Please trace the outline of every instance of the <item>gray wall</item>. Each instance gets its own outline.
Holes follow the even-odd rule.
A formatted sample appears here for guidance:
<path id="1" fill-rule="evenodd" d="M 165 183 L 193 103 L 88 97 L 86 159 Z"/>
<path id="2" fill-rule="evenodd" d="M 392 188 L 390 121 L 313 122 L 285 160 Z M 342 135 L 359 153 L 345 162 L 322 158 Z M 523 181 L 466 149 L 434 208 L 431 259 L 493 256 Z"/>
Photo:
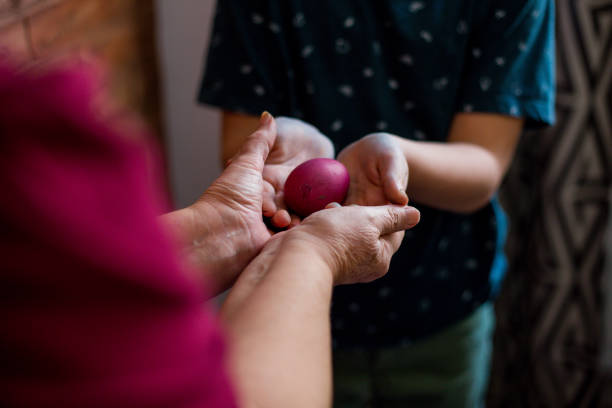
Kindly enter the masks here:
<path id="1" fill-rule="evenodd" d="M 218 152 L 219 112 L 196 105 L 196 94 L 199 83 L 207 47 L 214 4 L 214 0 L 157 0 L 158 43 L 163 86 L 162 92 L 164 104 L 171 184 L 177 206 L 185 206 L 197 198 L 216 176 L 219 172 Z"/>

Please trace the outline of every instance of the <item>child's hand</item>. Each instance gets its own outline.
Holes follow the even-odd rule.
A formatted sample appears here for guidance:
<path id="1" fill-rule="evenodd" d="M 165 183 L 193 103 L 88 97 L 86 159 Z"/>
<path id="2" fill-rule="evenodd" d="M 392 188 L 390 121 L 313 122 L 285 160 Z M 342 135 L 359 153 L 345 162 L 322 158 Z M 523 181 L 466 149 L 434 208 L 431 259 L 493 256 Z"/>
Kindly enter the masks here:
<path id="1" fill-rule="evenodd" d="M 278 134 L 276 141 L 266 161 L 263 173 L 264 183 L 263 214 L 270 219 L 271 224 L 277 228 L 285 228 L 289 226 L 298 224 L 301 220 L 295 215 L 289 214 L 283 200 L 283 192 L 285 181 L 288 176 L 295 167 L 308 160 L 321 157 L 334 158 L 334 150 L 332 142 L 313 126 L 300 120 L 286 117 L 280 117 L 276 119 Z"/>
<path id="2" fill-rule="evenodd" d="M 348 195 L 345 203 L 371 206 L 389 204 L 407 205 L 408 201 L 406 190 L 408 182 L 409 172 L 408 166 L 405 158 L 391 135 L 384 133 L 375 133 L 366 136 L 343 149 L 338 156 L 338 160 L 346 166 L 349 172 L 351 180 Z"/>

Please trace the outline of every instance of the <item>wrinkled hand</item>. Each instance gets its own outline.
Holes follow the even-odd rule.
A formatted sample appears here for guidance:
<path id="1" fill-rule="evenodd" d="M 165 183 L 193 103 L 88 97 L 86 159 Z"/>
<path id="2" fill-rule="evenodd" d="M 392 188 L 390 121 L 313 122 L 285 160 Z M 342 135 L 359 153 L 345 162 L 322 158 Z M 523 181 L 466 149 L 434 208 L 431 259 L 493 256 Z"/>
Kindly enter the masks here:
<path id="1" fill-rule="evenodd" d="M 300 225 L 286 232 L 282 239 L 286 241 L 297 241 L 299 245 L 313 248 L 327 263 L 334 272 L 334 284 L 364 283 L 380 278 L 388 271 L 391 258 L 400 246 L 405 230 L 414 227 L 420 220 L 420 212 L 413 207 L 388 205 L 375 207 L 355 206 L 340 207 L 338 203 L 332 203 L 324 210 L 315 213 L 304 219 Z"/>
<path id="2" fill-rule="evenodd" d="M 384 133 L 375 133 L 366 136 L 343 149 L 338 156 L 338 160 L 346 166 L 350 176 L 350 187 L 345 203 L 371 206 L 391 203 L 401 205 L 405 205 L 409 202 L 406 192 L 409 174 L 408 166 L 405 158 L 391 135 Z"/>
<path id="3" fill-rule="evenodd" d="M 256 256 L 272 235 L 263 221 L 262 210 L 264 183 L 262 175 L 265 161 L 276 139 L 276 123 L 270 114 L 264 113 L 261 119 L 260 127 L 247 139 L 243 146 L 223 172 L 204 193 L 197 202 L 186 208 L 164 216 L 165 221 L 178 232 L 186 243 L 186 256 L 195 266 L 200 267 L 212 277 L 213 293 L 227 289 L 246 265 Z"/>
<path id="4" fill-rule="evenodd" d="M 263 214 L 271 220 L 272 225 L 278 228 L 285 228 L 291 224 L 296 225 L 299 221 L 299 217 L 289 214 L 283 200 L 283 191 L 285 182 L 291 171 L 300 164 L 310 159 L 322 157 L 334 158 L 334 150 L 333 145 L 329 139 L 318 131 L 315 127 L 300 120 L 286 117 L 280 117 L 276 119 L 278 136 L 265 164 L 263 176 L 264 181 Z"/>

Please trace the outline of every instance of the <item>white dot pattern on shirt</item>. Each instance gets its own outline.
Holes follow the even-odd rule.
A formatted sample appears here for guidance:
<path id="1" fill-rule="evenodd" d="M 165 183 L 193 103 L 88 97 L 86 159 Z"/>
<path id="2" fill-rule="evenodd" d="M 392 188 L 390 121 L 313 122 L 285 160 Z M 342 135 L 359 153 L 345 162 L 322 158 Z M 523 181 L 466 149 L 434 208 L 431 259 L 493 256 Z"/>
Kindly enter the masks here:
<path id="1" fill-rule="evenodd" d="M 268 27 L 273 33 L 277 34 L 281 32 L 281 28 L 280 25 L 274 22 L 270 22 Z"/>
<path id="2" fill-rule="evenodd" d="M 292 21 L 294 27 L 299 28 L 304 27 L 306 23 L 305 18 L 303 13 L 297 13 L 294 17 Z"/>
<path id="3" fill-rule="evenodd" d="M 463 21 L 465 20 L 460 20 L 457 26 L 457 33 L 460 34 L 466 34 L 468 31 L 468 27 L 467 22 Z"/>
<path id="4" fill-rule="evenodd" d="M 308 45 L 304 47 L 301 52 L 302 57 L 305 58 L 309 57 L 314 51 L 314 46 L 310 45 Z"/>
<path id="5" fill-rule="evenodd" d="M 335 43 L 337 52 L 341 54 L 351 52 L 351 44 L 343 38 L 338 38 Z M 480 78 L 478 82 L 482 91 L 487 91 L 492 87 L 495 76 Z M 449 81 L 447 77 L 433 79 L 433 89 L 438 90 L 443 90 L 448 87 Z M 418 35 L 427 43 L 433 42 L 436 31 L 421 30 Z M 432 270 L 433 276 L 439 279 L 447 279 L 451 272 L 446 268 Z M 348 98 L 354 96 L 354 91 L 351 85 L 346 84 L 337 89 Z M 294 16 L 293 25 L 297 28 L 305 26 L 306 22 L 303 14 L 299 13 Z M 499 67 L 503 67 L 507 64 L 504 57 L 487 54 L 487 59 L 494 57 L 492 62 Z M 457 23 L 456 30 L 458 34 L 464 34 L 469 31 L 469 27 L 465 21 L 461 20 Z M 400 62 L 406 66 L 412 66 L 414 62 L 411 55 L 405 54 L 399 56 Z M 418 302 L 420 309 L 424 310 L 432 308 L 432 299 L 424 298 Z M 422 1 L 413 1 L 410 6 L 412 12 L 417 12 L 426 7 Z M 331 131 L 340 131 L 343 127 L 343 122 L 339 119 L 335 119 L 330 126 Z M 353 17 L 349 17 L 340 22 L 345 28 L 352 28 L 356 23 Z M 267 18 L 257 14 L 253 14 L 253 23 L 262 24 L 264 29 Z M 469 259 L 464 264 L 465 269 L 478 268 L 478 261 L 474 259 Z M 240 72 L 246 76 L 254 71 L 252 66 L 246 64 L 240 67 Z M 473 296 L 470 290 L 461 292 L 461 299 L 466 302 L 472 301 Z M 375 75 L 374 70 L 370 67 L 365 67 L 362 72 L 364 77 L 369 78 Z M 390 78 L 386 81 L 390 89 L 397 89 L 399 85 L 396 79 Z M 307 46 L 302 51 L 305 58 L 309 56 L 315 51 L 314 46 Z M 508 105 L 504 108 L 512 114 L 519 114 L 519 108 L 515 105 Z M 267 92 L 262 85 L 256 85 L 253 89 L 257 95 L 263 95 Z M 278 24 L 271 22 L 266 25 L 273 32 L 278 32 L 282 29 Z M 386 286 L 379 290 L 378 294 L 382 299 L 388 296 L 387 291 L 392 290 Z M 506 17 L 506 10 L 496 10 L 495 18 L 500 20 Z M 473 58 L 480 58 L 483 54 L 479 47 L 471 50 Z M 413 101 L 405 101 L 403 107 L 406 111 L 414 109 L 415 105 Z M 311 94 L 315 93 L 313 82 L 306 82 L 306 91 Z M 414 137 L 418 139 L 425 139 L 426 135 L 420 130 L 414 130 Z M 380 54 L 382 50 L 379 42 L 373 42 L 372 46 L 375 53 Z M 519 87 L 513 87 L 512 91 L 515 96 L 522 96 L 523 90 Z M 418 268 L 411 271 L 413 276 L 419 276 L 424 274 L 424 269 Z M 381 120 L 375 124 L 378 129 L 384 129 L 388 126 L 386 122 Z M 495 242 L 489 240 L 484 243 L 485 248 L 495 249 Z M 357 312 L 362 308 L 355 302 L 348 307 L 352 311 Z M 527 50 L 527 44 L 522 42 L 517 44 L 519 50 L 523 51 Z M 400 318 L 394 311 L 386 316 L 390 320 Z M 447 241 L 441 241 L 437 247 L 441 250 L 446 249 Z M 464 111 L 471 111 L 475 108 L 469 103 L 464 105 Z M 472 226 L 464 223 L 461 228 L 463 232 L 467 234 L 465 226 L 470 227 Z M 287 77 L 294 77 L 293 72 L 287 71 Z M 222 84 L 212 84 L 218 88 L 222 87 Z M 383 73 L 377 71 L 377 75 L 382 76 Z M 368 332 L 373 331 L 368 326 Z M 402 88 L 406 85 L 402 82 Z"/>
<path id="6" fill-rule="evenodd" d="M 521 87 L 515 86 L 513 90 L 514 95 L 518 97 L 520 97 L 523 93 L 523 91 Z"/>
<path id="7" fill-rule="evenodd" d="M 414 62 L 412 56 L 408 54 L 405 54 L 400 56 L 400 61 L 404 64 L 408 66 L 412 66 Z"/>
<path id="8" fill-rule="evenodd" d="M 372 48 L 375 55 L 380 55 L 382 51 L 382 49 L 380 44 L 378 41 L 374 41 L 372 44 Z"/>
<path id="9" fill-rule="evenodd" d="M 247 75 L 251 73 L 253 68 L 251 65 L 245 64 L 246 65 L 242 65 L 240 68 L 241 73 Z"/>
<path id="10" fill-rule="evenodd" d="M 465 263 L 465 268 L 469 270 L 473 270 L 477 269 L 478 265 L 478 261 L 474 258 L 469 258 Z"/>
<path id="11" fill-rule="evenodd" d="M 433 41 L 433 37 L 431 33 L 429 31 L 423 30 L 419 33 L 420 36 L 425 42 L 430 43 Z"/>
<path id="12" fill-rule="evenodd" d="M 338 91 L 343 95 L 347 97 L 352 97 L 353 95 L 353 87 L 349 85 L 341 85 L 340 87 L 339 85 Z"/>
<path id="13" fill-rule="evenodd" d="M 351 47 L 350 43 L 346 40 L 342 38 L 338 38 L 335 44 L 337 53 L 342 54 L 346 54 L 350 52 L 351 48 Z"/>
<path id="14" fill-rule="evenodd" d="M 253 88 L 256 95 L 261 96 L 265 95 L 266 92 L 264 87 L 260 85 L 255 85 L 254 88 Z"/>
<path id="15" fill-rule="evenodd" d="M 355 302 L 353 302 L 349 304 L 348 308 L 351 312 L 355 313 L 359 312 L 360 308 L 359 304 Z"/>
<path id="16" fill-rule="evenodd" d="M 415 13 L 421 10 L 425 7 L 424 3 L 420 1 L 414 1 L 410 3 L 409 8 L 412 13 Z"/>
<path id="17" fill-rule="evenodd" d="M 377 121 L 376 127 L 379 131 L 383 131 L 387 129 L 388 126 L 387 122 L 383 121 L 379 121 L 378 123 Z"/>
<path id="18" fill-rule="evenodd" d="M 343 125 L 343 123 L 341 120 L 337 119 L 332 123 L 330 127 L 332 131 L 336 132 L 342 129 Z"/>
<path id="19" fill-rule="evenodd" d="M 443 90 L 447 87 L 448 83 L 448 78 L 446 77 L 440 77 L 442 78 L 435 79 L 433 82 L 433 89 L 439 91 Z"/>
<path id="20" fill-rule="evenodd" d="M 490 78 L 486 77 L 482 77 L 479 81 L 480 87 L 482 91 L 488 91 L 492 84 L 492 80 Z"/>

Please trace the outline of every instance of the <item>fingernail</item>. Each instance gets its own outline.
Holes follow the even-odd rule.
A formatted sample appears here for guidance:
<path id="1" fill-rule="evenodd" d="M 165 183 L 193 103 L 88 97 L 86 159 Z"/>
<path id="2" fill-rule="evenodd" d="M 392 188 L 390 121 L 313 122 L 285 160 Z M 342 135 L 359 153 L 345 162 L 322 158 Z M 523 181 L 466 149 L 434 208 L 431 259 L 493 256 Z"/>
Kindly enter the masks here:
<path id="1" fill-rule="evenodd" d="M 267 111 L 264 111 L 261 116 L 260 119 L 260 124 L 263 125 L 267 125 L 271 122 L 273 118 L 271 114 Z"/>
<path id="2" fill-rule="evenodd" d="M 417 209 L 413 207 L 408 206 L 406 207 L 405 207 L 408 212 L 410 212 L 414 213 L 416 217 L 416 221 L 415 222 L 410 224 L 409 227 L 410 228 L 414 227 L 416 225 L 420 222 L 420 211 Z"/>

